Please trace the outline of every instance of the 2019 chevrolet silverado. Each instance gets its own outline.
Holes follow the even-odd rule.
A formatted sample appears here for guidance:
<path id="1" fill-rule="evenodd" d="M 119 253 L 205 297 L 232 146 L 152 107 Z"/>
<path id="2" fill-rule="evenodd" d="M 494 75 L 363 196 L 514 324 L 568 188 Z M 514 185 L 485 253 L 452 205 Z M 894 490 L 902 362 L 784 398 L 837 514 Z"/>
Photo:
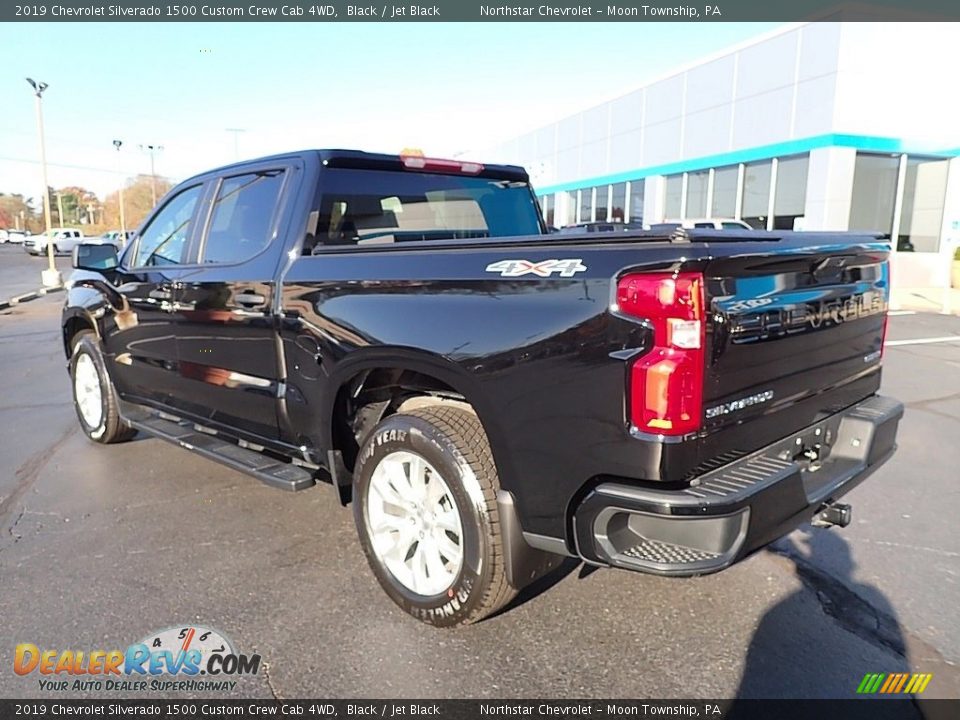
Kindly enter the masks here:
<path id="1" fill-rule="evenodd" d="M 382 588 L 404 610 L 429 624 L 448 626 L 480 620 L 503 607 L 523 587 L 570 555 L 588 563 L 681 577 L 722 570 L 804 522 L 839 525 L 849 522 L 849 506 L 837 502 L 892 455 L 902 404 L 878 395 L 889 288 L 888 246 L 870 235 L 713 230 L 548 235 L 525 171 L 517 167 L 325 149 L 278 156 L 221 168 L 184 181 L 167 195 L 119 255 L 112 245 L 79 245 L 62 315 L 63 340 L 79 423 L 91 441 L 115 444 L 144 431 L 247 473 L 275 487 L 298 491 L 328 480 L 343 503 L 352 502 L 360 543 Z"/>

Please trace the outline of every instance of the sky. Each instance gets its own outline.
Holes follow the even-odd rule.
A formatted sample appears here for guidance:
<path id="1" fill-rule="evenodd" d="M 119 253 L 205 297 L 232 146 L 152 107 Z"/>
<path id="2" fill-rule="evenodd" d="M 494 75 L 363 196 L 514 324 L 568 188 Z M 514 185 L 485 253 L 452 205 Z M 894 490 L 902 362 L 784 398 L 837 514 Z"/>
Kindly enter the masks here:
<path id="1" fill-rule="evenodd" d="M 175 181 L 234 160 L 311 147 L 334 147 L 396 153 L 407 147 L 422 148 L 427 155 L 447 157 L 503 141 L 634 89 L 672 69 L 777 28 L 775 23 L 360 23 L 57 23 L 0 25 L 0 192 L 39 196 L 42 190 L 34 98 L 25 77 L 49 83 L 43 102 L 49 182 L 53 186 L 81 185 L 103 196 L 119 187 L 119 179 L 149 172 L 149 158 L 140 145 L 164 146 L 156 157 L 156 172 Z M 114 138 L 124 142 L 119 153 L 112 147 Z"/>

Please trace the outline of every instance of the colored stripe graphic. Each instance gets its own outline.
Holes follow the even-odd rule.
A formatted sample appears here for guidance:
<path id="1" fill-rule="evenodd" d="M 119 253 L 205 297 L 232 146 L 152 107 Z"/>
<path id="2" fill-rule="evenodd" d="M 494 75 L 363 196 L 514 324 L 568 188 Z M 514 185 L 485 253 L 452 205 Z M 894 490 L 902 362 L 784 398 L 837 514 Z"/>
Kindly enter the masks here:
<path id="1" fill-rule="evenodd" d="M 856 694 L 919 694 L 924 692 L 932 677 L 931 673 L 866 673 L 856 689 Z"/>

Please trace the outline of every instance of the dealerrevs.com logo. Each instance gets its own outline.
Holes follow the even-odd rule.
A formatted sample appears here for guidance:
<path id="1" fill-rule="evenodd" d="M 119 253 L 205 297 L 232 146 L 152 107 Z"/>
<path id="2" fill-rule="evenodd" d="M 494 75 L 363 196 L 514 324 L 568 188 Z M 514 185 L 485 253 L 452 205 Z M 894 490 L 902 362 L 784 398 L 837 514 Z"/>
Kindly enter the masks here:
<path id="1" fill-rule="evenodd" d="M 234 677 L 259 674 L 261 659 L 259 654 L 246 655 L 236 651 L 232 642 L 219 631 L 199 626 L 172 627 L 150 634 L 123 650 L 106 650 L 42 649 L 33 643 L 20 643 L 15 647 L 14 672 L 21 676 L 37 676 L 40 691 L 152 691 L 232 691 L 238 684 Z"/>

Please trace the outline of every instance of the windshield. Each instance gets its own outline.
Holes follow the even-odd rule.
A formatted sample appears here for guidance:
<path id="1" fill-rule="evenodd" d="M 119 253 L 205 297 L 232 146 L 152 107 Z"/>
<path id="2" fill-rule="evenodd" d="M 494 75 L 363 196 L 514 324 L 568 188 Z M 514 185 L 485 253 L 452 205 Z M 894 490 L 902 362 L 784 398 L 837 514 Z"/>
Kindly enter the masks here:
<path id="1" fill-rule="evenodd" d="M 324 173 L 319 206 L 317 243 L 325 245 L 358 245 L 461 238 L 476 238 L 542 234 L 542 229 L 538 207 L 529 183 L 471 176 L 413 172 L 345 169 L 329 169 Z"/>

